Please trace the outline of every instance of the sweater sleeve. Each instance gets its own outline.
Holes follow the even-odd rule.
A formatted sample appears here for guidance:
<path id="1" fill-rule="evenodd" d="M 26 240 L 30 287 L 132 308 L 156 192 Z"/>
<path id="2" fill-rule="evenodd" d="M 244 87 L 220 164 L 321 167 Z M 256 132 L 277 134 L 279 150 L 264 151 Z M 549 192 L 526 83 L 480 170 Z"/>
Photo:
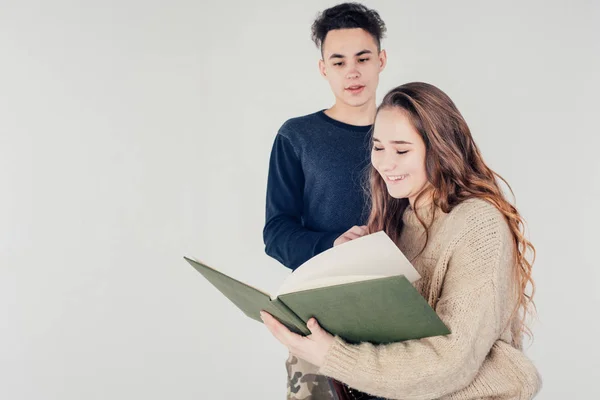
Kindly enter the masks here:
<path id="1" fill-rule="evenodd" d="M 512 237 L 505 221 L 500 216 L 480 217 L 477 223 L 468 224 L 458 239 L 449 259 L 440 297 L 435 307 L 437 313 L 453 333 L 447 335 L 376 346 L 369 343 L 349 345 L 337 336 L 319 372 L 339 380 L 359 390 L 378 396 L 408 400 L 439 398 L 462 389 L 472 382 L 495 341 L 499 338 L 511 312 L 505 311 L 511 306 L 509 289 L 512 275 L 513 255 Z"/>
<path id="2" fill-rule="evenodd" d="M 303 169 L 299 158 L 289 139 L 281 134 L 277 134 L 271 153 L 267 185 L 266 208 L 266 220 L 263 232 L 266 253 L 280 262 L 287 267 L 293 270 L 312 257 L 332 247 L 335 240 L 341 233 L 333 232 L 318 232 L 303 228 L 302 219 L 304 204 L 303 199 L 305 194 Z"/>

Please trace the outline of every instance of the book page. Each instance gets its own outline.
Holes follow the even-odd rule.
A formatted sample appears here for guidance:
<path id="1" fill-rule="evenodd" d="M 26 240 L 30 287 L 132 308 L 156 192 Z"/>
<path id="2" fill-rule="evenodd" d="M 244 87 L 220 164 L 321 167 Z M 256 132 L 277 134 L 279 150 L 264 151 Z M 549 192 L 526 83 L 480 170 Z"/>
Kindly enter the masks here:
<path id="1" fill-rule="evenodd" d="M 337 276 L 320 278 L 303 282 L 299 282 L 294 285 L 294 289 L 292 292 L 295 293 L 302 291 L 319 288 L 355 282 L 370 280 L 375 279 L 384 278 L 387 276 L 375 275 L 345 275 L 343 276 Z M 287 293 L 278 293 L 281 295 L 291 293 L 291 291 Z"/>
<path id="2" fill-rule="evenodd" d="M 399 275 L 404 275 L 411 283 L 421 278 L 418 273 L 395 244 L 384 232 L 380 231 L 334 247 L 321 253 L 307 261 L 295 270 L 283 283 L 276 296 L 303 290 L 334 285 L 338 284 Z"/>

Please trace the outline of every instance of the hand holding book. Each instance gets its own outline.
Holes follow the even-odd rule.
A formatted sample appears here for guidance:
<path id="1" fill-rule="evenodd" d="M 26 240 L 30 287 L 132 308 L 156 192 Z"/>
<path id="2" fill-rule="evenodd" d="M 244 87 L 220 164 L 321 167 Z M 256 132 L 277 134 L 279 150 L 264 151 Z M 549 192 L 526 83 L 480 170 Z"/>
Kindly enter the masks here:
<path id="1" fill-rule="evenodd" d="M 278 341 L 288 348 L 290 353 L 318 367 L 322 366 L 326 355 L 334 341 L 334 337 L 322 328 L 313 317 L 308 321 L 307 326 L 311 333 L 309 336 L 302 336 L 292 332 L 271 315 L 265 312 L 260 312 L 261 318 L 269 330 Z"/>
<path id="2" fill-rule="evenodd" d="M 376 232 L 332 248 L 312 258 L 289 275 L 274 297 L 266 293 L 234 279 L 198 261 L 186 258 L 190 264 L 249 317 L 261 323 L 260 311 L 267 311 L 294 334 L 311 335 L 306 323 L 310 318 L 315 317 L 323 329 L 351 343 L 370 342 L 375 344 L 396 342 L 406 340 L 448 334 L 447 328 L 427 302 L 411 284 L 421 277 L 403 254 L 384 232 Z"/>

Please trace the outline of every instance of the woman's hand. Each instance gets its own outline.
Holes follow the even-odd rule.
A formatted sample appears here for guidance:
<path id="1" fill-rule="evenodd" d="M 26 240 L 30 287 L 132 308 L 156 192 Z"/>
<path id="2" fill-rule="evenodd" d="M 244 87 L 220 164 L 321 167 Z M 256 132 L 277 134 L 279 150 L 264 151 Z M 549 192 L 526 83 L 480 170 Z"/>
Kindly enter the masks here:
<path id="1" fill-rule="evenodd" d="M 294 355 L 318 367 L 323 365 L 326 355 L 334 341 L 334 337 L 319 326 L 318 322 L 313 317 L 308 321 L 307 326 L 312 334 L 305 337 L 292 332 L 267 312 L 261 311 L 261 319 L 274 336 Z"/>

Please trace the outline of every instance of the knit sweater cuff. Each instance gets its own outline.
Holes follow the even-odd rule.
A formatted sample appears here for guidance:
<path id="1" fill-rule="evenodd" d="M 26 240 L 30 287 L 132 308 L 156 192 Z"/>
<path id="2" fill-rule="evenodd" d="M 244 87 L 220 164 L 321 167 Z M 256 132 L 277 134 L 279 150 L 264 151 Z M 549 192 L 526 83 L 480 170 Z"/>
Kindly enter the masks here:
<path id="1" fill-rule="evenodd" d="M 326 355 L 323 365 L 319 368 L 319 374 L 331 377 L 343 381 L 347 381 L 347 377 L 354 375 L 356 366 L 360 355 L 360 350 L 355 346 L 349 345 L 336 335 L 334 341 Z"/>

